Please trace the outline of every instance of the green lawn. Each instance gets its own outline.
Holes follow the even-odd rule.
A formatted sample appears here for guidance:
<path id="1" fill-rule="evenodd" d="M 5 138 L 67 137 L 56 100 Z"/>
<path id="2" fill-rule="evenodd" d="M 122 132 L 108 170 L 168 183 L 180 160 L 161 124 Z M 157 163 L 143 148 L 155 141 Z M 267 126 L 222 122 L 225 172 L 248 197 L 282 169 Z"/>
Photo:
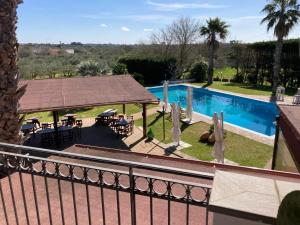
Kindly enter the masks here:
<path id="1" fill-rule="evenodd" d="M 271 96 L 271 92 L 272 90 L 271 86 L 263 86 L 255 85 L 257 86 L 252 85 L 242 84 L 222 82 L 215 82 L 207 87 L 206 83 L 193 83 L 193 84 L 198 86 L 212 88 L 220 90 L 232 92 L 241 94 L 250 95 L 256 95 Z M 292 89 L 287 89 L 286 91 L 286 95 L 291 96 L 293 96 L 295 94 L 296 90 Z"/>
<path id="2" fill-rule="evenodd" d="M 244 166 L 250 166 L 263 168 L 272 157 L 272 147 L 257 142 L 239 135 L 229 132 L 227 132 L 225 143 L 226 148 L 225 153 L 226 158 L 240 164 Z M 183 150 L 183 152 L 198 159 L 206 161 L 210 161 L 213 159 L 211 155 L 212 150 L 212 146 L 205 143 L 199 142 L 199 138 L 201 133 L 209 129 L 210 125 L 201 122 L 190 126 L 187 126 L 182 124 L 181 128 L 182 132 L 182 140 L 192 145 L 192 147 Z M 148 117 L 148 127 L 153 129 L 154 134 L 155 138 L 166 143 L 172 143 L 171 131 L 172 125 L 170 120 L 166 119 L 166 139 L 167 140 L 163 141 L 162 117 L 158 114 Z M 137 126 L 142 126 L 142 120 L 135 121 Z"/>
<path id="3" fill-rule="evenodd" d="M 224 79 L 233 79 L 237 72 L 235 68 L 227 67 L 223 67 L 225 68 L 215 68 L 214 71 L 214 77 L 217 78 L 217 77 L 221 79 L 221 78 Z"/>
<path id="4" fill-rule="evenodd" d="M 61 111 L 60 110 L 59 115 L 61 119 L 65 114 L 70 113 L 74 113 L 76 114 L 78 119 L 83 118 L 91 118 L 95 117 L 107 109 L 118 109 L 118 112 L 121 113 L 123 112 L 123 108 L 122 105 L 112 105 L 108 106 L 104 106 L 91 108 L 74 110 L 69 110 Z M 42 112 L 40 113 L 34 113 L 28 114 L 27 113 L 26 118 L 34 117 L 38 117 L 41 122 L 49 122 L 53 121 L 52 114 L 51 112 Z M 142 110 L 141 105 L 128 104 L 127 106 L 126 104 L 126 114 L 130 115 L 136 113 L 141 112 Z M 157 105 L 148 105 L 148 108 L 154 107 Z"/>

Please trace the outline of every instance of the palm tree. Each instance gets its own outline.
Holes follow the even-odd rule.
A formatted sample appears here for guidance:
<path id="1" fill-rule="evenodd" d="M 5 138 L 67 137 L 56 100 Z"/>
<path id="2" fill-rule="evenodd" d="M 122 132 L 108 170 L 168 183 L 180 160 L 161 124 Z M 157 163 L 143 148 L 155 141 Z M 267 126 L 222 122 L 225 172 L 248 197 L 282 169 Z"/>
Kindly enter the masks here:
<path id="1" fill-rule="evenodd" d="M 208 84 L 212 84 L 213 80 L 214 57 L 216 51 L 219 45 L 219 41 L 217 40 L 218 38 L 222 40 L 226 39 L 228 32 L 229 25 L 225 22 L 218 18 L 210 18 L 210 19 L 205 22 L 207 22 L 207 26 L 202 26 L 200 29 L 200 33 L 201 35 L 206 37 L 207 42 L 209 49 L 209 56 L 208 77 Z"/>
<path id="2" fill-rule="evenodd" d="M 0 52 L 0 142 L 5 142 L 12 143 L 16 144 L 21 143 L 22 139 L 19 133 L 20 128 L 23 120 L 19 118 L 18 109 L 18 101 L 25 91 L 25 87 L 18 89 L 18 85 L 19 75 L 17 65 L 17 54 L 18 46 L 16 36 L 16 24 L 17 18 L 16 11 L 18 4 L 22 1 L 18 0 L 0 0 L 0 16 L 1 14 L 0 25 L 1 30 L 0 33 L 0 41 L 1 45 Z"/>
<path id="3" fill-rule="evenodd" d="M 283 39 L 288 36 L 292 28 L 298 23 L 300 16 L 300 12 L 299 10 L 300 6 L 297 2 L 297 0 L 271 0 L 271 2 L 265 6 L 262 11 L 268 15 L 260 22 L 263 23 L 267 23 L 267 30 L 274 28 L 274 34 L 277 38 L 276 48 L 274 54 L 273 78 L 273 84 L 272 93 L 274 97 L 276 91 L 279 81 L 279 76 L 281 68 L 281 56 L 283 44 Z"/>

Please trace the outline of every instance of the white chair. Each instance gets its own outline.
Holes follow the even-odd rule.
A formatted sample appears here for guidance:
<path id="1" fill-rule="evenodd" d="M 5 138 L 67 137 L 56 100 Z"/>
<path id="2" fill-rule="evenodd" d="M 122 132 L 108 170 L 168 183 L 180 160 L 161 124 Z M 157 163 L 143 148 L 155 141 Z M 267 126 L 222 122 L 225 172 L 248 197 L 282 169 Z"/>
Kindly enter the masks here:
<path id="1" fill-rule="evenodd" d="M 284 101 L 285 89 L 284 87 L 280 86 L 278 88 L 277 86 L 276 95 L 276 100 L 279 101 Z"/>
<path id="2" fill-rule="evenodd" d="M 293 99 L 293 104 L 298 105 L 300 105 L 300 94 L 296 94 Z"/>

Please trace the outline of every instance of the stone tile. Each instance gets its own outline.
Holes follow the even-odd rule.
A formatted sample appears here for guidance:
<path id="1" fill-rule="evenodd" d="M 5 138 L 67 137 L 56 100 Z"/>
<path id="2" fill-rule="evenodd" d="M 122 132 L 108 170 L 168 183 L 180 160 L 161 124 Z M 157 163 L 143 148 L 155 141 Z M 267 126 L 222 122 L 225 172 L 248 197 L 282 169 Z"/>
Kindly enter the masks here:
<path id="1" fill-rule="evenodd" d="M 279 205 L 286 194 L 294 190 L 300 190 L 300 184 L 259 177 L 235 173 L 220 171 L 216 171 L 213 186 L 210 202 L 210 205 L 217 207 L 221 210 L 223 208 L 253 214 L 276 218 Z"/>

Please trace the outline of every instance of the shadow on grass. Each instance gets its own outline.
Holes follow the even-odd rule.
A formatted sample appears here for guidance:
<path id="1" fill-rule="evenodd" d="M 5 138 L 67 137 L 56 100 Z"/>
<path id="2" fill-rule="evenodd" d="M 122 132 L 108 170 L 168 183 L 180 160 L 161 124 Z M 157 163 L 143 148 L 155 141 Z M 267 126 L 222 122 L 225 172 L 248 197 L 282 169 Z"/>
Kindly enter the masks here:
<path id="1" fill-rule="evenodd" d="M 180 128 L 181 132 L 184 132 L 190 125 L 191 127 L 191 125 L 184 123 L 183 122 Z"/>
<path id="2" fill-rule="evenodd" d="M 149 123 L 148 126 L 149 127 L 153 125 L 160 119 L 163 117 L 163 113 L 159 113 L 154 120 Z M 166 114 L 165 115 L 166 117 Z"/>

